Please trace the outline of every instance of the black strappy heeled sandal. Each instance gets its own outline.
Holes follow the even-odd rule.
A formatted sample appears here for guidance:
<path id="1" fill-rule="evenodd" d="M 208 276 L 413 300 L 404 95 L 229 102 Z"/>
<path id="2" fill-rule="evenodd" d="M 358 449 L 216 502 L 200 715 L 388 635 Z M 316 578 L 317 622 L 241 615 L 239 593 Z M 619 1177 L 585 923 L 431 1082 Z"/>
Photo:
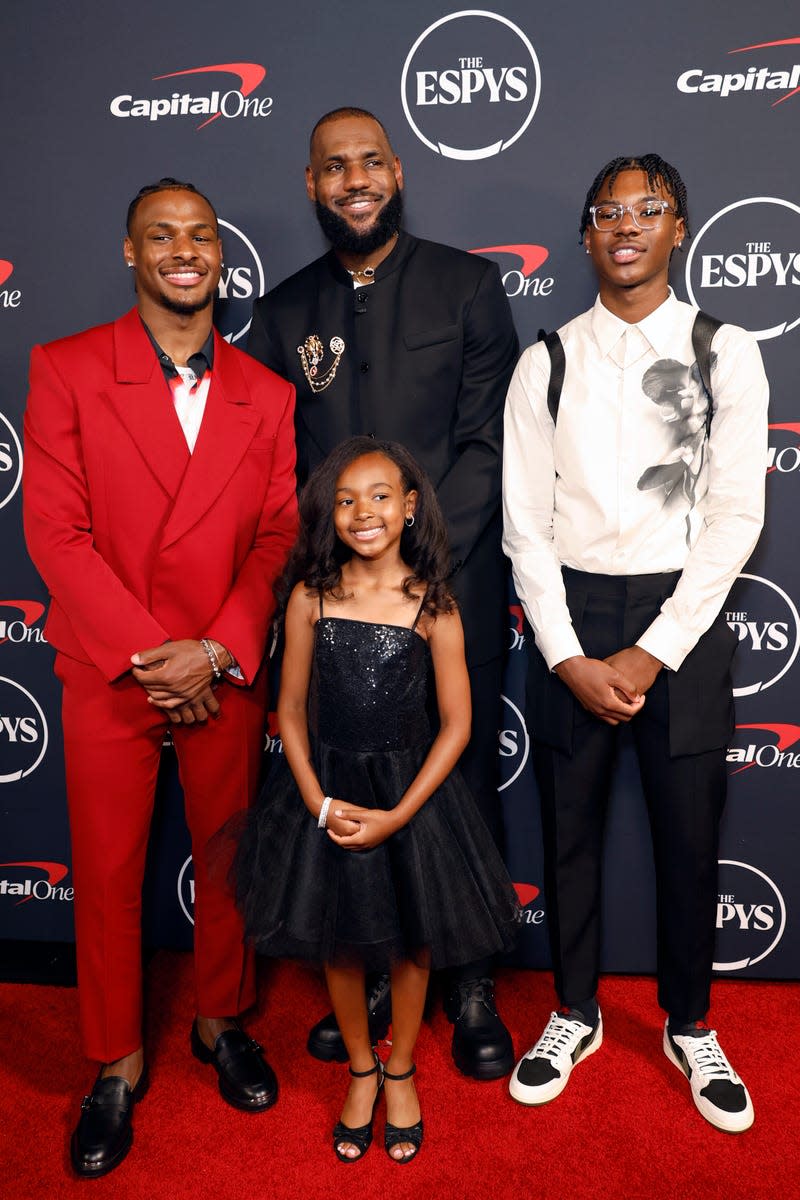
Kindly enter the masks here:
<path id="1" fill-rule="evenodd" d="M 355 1078 L 364 1078 L 377 1073 L 379 1078 L 371 1116 L 368 1123 L 360 1127 L 350 1127 L 340 1121 L 335 1125 L 333 1132 L 334 1151 L 341 1162 L 354 1163 L 361 1160 L 371 1144 L 373 1137 L 373 1123 L 375 1111 L 383 1087 L 384 1077 L 383 1064 L 375 1053 L 375 1063 L 371 1069 L 364 1071 L 354 1071 L 352 1067 L 348 1067 L 350 1075 Z M 339 1145 L 342 1141 L 354 1146 L 360 1151 L 356 1156 L 348 1155 L 339 1150 Z"/>
<path id="2" fill-rule="evenodd" d="M 393 1162 L 403 1164 L 411 1161 L 417 1155 L 423 1140 L 423 1122 L 421 1117 L 417 1124 L 407 1127 L 398 1127 L 386 1121 L 384 1143 L 387 1154 Z M 412 1064 L 409 1070 L 401 1074 L 393 1074 L 384 1069 L 383 1078 L 393 1081 L 401 1081 L 412 1077 L 416 1071 L 416 1065 Z M 411 1152 L 398 1159 L 390 1151 L 399 1144 L 405 1142 L 411 1143 L 415 1149 Z"/>

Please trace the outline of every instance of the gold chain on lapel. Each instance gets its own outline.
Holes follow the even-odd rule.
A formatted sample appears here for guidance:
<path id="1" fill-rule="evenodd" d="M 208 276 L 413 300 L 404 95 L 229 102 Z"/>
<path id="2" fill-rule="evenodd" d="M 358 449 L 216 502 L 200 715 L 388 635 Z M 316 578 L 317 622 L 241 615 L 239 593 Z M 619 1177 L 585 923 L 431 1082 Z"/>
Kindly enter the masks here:
<path id="1" fill-rule="evenodd" d="M 297 352 L 300 357 L 304 373 L 311 390 L 315 393 L 323 392 L 334 380 L 345 346 L 344 340 L 340 336 L 335 336 L 330 340 L 329 347 L 334 356 L 334 362 L 323 375 L 319 375 L 319 365 L 324 355 L 323 343 L 317 334 L 310 334 L 302 345 L 297 347 Z"/>

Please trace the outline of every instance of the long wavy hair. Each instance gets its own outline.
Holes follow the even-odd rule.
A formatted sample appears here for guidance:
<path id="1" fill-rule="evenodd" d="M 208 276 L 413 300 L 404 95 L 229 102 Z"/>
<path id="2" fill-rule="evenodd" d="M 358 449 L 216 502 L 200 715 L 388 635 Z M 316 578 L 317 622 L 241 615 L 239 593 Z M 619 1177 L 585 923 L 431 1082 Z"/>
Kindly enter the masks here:
<path id="1" fill-rule="evenodd" d="M 423 610 L 432 616 L 453 611 L 457 605 L 446 581 L 451 569 L 447 528 L 431 481 L 406 448 L 400 443 L 376 440 L 366 436 L 357 436 L 343 442 L 313 471 L 299 496 L 300 531 L 282 576 L 276 587 L 279 615 L 282 620 L 292 589 L 301 581 L 309 591 L 328 594 L 337 599 L 343 599 L 342 567 L 352 556 L 352 552 L 337 536 L 334 523 L 334 511 L 337 483 L 343 471 L 356 460 L 366 455 L 381 454 L 399 469 L 404 495 L 413 489 L 418 493 L 413 525 L 404 527 L 400 544 L 400 556 L 411 572 L 402 581 L 402 591 L 411 599 L 416 588 L 425 587 Z"/>

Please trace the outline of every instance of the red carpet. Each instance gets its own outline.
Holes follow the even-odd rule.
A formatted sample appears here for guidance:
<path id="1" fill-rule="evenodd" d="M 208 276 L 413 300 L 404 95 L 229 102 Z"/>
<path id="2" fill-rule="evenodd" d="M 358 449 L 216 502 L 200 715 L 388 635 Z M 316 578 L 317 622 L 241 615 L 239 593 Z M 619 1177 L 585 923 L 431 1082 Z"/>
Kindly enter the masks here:
<path id="1" fill-rule="evenodd" d="M 747 1081 L 756 1111 L 755 1127 L 737 1138 L 717 1132 L 705 1123 L 689 1100 L 688 1084 L 661 1052 L 661 1020 L 652 979 L 604 978 L 600 990 L 606 1036 L 601 1051 L 576 1069 L 567 1091 L 555 1102 L 540 1109 L 525 1109 L 509 1099 L 505 1081 L 478 1084 L 460 1077 L 449 1056 L 450 1028 L 438 1005 L 423 1026 L 416 1059 L 427 1138 L 416 1162 L 401 1167 L 390 1163 L 378 1140 L 360 1165 L 338 1164 L 330 1146 L 330 1132 L 346 1089 L 346 1068 L 315 1062 L 304 1050 L 307 1029 L 327 1008 L 323 986 L 314 974 L 290 964 L 264 971 L 260 1009 L 248 1026 L 265 1044 L 282 1086 L 277 1107 L 265 1114 L 242 1114 L 226 1106 L 218 1096 L 214 1072 L 191 1058 L 187 1042 L 192 1009 L 189 955 L 159 952 L 149 970 L 151 1089 L 136 1112 L 134 1149 L 119 1169 L 100 1181 L 78 1181 L 70 1174 L 66 1146 L 91 1071 L 75 1049 L 77 1000 L 75 990 L 12 985 L 0 986 L 0 1192 L 9 1200 L 68 1200 L 75 1196 L 194 1200 L 335 1200 L 418 1197 L 422 1200 L 596 1200 L 796 1200 L 800 1195 L 800 1112 L 795 1075 L 800 1057 L 800 986 L 723 980 L 715 984 L 713 1019 L 727 1053 Z M 520 1053 L 537 1037 L 553 1003 L 549 975 L 509 970 L 498 979 L 499 1003 Z M 761 1037 L 780 1032 L 784 1040 L 769 1047 Z M 376 1126 L 382 1135 L 383 1108 Z"/>

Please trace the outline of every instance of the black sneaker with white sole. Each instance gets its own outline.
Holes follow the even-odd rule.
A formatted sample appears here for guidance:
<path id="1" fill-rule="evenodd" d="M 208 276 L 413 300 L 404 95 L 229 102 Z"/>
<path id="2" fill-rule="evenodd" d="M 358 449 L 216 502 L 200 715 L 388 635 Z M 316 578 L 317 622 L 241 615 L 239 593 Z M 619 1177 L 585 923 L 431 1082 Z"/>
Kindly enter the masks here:
<path id="1" fill-rule="evenodd" d="M 701 1022 L 696 1022 L 675 1034 L 670 1034 L 668 1021 L 664 1030 L 663 1047 L 666 1057 L 685 1074 L 690 1083 L 693 1101 L 703 1117 L 716 1128 L 731 1133 L 743 1132 L 754 1123 L 754 1110 L 747 1088 L 730 1064 L 718 1043 L 716 1032 Z"/>
<path id="2" fill-rule="evenodd" d="M 603 1037 L 602 1019 L 599 1010 L 596 1023 L 592 1026 L 579 1019 L 572 1009 L 553 1012 L 539 1040 L 518 1063 L 511 1077 L 509 1088 L 512 1098 L 523 1104 L 534 1105 L 547 1103 L 559 1095 L 565 1088 L 573 1067 L 583 1059 L 594 1053 L 601 1046 Z"/>

